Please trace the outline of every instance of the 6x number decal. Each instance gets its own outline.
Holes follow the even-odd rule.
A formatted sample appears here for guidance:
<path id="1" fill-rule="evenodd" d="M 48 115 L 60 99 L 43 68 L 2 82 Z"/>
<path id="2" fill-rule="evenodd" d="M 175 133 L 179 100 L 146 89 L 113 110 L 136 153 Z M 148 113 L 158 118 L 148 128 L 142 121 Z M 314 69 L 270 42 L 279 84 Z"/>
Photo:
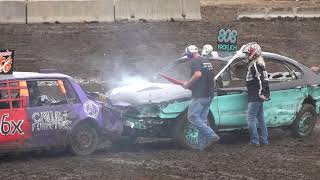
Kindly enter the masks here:
<path id="1" fill-rule="evenodd" d="M 16 133 L 20 133 L 18 134 L 23 135 L 24 133 L 21 128 L 22 124 L 24 120 L 19 120 L 16 122 L 12 120 L 7 120 L 7 119 L 9 116 L 9 114 L 3 114 L 1 118 L 0 125 L 0 134 L 5 135 L 15 135 Z"/>

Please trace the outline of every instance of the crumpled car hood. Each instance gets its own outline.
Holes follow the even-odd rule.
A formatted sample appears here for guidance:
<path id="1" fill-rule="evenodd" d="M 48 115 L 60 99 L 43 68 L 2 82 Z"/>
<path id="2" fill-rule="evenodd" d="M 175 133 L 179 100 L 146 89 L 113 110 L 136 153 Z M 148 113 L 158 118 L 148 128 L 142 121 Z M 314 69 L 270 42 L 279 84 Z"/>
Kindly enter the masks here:
<path id="1" fill-rule="evenodd" d="M 141 84 L 137 85 L 125 86 L 116 88 L 109 90 L 106 94 L 107 98 L 111 101 L 113 105 L 120 105 L 124 106 L 145 104 L 158 103 L 191 97 L 191 91 L 185 89 L 179 85 L 162 83 L 147 83 L 142 85 Z"/>

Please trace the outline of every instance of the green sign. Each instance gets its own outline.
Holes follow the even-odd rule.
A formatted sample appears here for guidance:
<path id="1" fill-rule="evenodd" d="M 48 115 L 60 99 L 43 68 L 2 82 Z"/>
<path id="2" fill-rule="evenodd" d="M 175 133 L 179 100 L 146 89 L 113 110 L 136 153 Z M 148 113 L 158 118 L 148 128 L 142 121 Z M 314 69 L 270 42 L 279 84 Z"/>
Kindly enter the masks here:
<path id="1" fill-rule="evenodd" d="M 236 51 L 237 49 L 237 30 L 225 29 L 220 29 L 218 34 L 217 41 L 217 47 L 218 51 Z"/>

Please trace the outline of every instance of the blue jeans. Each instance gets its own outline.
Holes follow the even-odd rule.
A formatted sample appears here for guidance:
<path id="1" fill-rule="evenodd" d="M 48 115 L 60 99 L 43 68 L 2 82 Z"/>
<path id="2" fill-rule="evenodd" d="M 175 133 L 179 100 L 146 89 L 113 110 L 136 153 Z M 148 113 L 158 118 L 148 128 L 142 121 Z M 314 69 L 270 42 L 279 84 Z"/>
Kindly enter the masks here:
<path id="1" fill-rule="evenodd" d="M 264 144 L 268 144 L 268 132 L 264 118 L 263 103 L 264 102 L 249 102 L 248 105 L 247 119 L 248 123 L 248 127 L 250 135 L 250 143 L 256 144 L 260 144 L 260 143 Z M 259 131 L 258 133 L 257 127 L 257 121 L 258 123 Z"/>
<path id="2" fill-rule="evenodd" d="M 211 97 L 205 97 L 201 98 L 194 98 L 192 99 L 188 109 L 188 119 L 191 124 L 195 126 L 198 130 L 197 148 L 201 150 L 203 150 L 205 145 L 207 141 L 211 139 L 216 135 L 214 131 L 208 126 L 208 115 L 211 101 Z"/>

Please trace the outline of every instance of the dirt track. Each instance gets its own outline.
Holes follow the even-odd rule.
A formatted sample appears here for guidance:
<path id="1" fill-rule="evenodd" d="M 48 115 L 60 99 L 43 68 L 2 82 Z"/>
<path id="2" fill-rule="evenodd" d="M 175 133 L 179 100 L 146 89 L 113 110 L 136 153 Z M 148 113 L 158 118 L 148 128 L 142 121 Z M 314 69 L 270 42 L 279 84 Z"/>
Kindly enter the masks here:
<path id="1" fill-rule="evenodd" d="M 233 134 L 227 134 L 222 136 L 223 140 L 210 151 L 201 153 L 177 149 L 172 141 L 157 141 L 140 143 L 134 147 L 117 149 L 107 148 L 102 149 L 93 155 L 84 157 L 72 157 L 65 153 L 60 153 L 50 152 L 40 154 L 28 153 L 17 155 L 4 156 L 0 158 L 1 179 L 113 179 L 185 179 L 189 178 L 212 179 L 308 179 L 319 179 L 319 174 L 320 162 L 319 158 L 320 154 L 320 127 L 318 127 L 314 135 L 307 139 L 303 140 L 294 139 L 287 135 L 286 131 L 276 129 L 271 131 L 271 140 L 272 144 L 269 146 L 257 148 L 247 146 L 247 135 Z"/>
<path id="2" fill-rule="evenodd" d="M 258 41 L 264 50 L 279 53 L 295 59 L 309 66 L 319 62 L 320 20 L 286 20 L 264 21 L 246 21 L 238 22 L 234 21 L 238 7 L 218 4 L 210 7 L 202 7 L 203 17 L 203 22 L 174 22 L 152 23 L 143 22 L 135 23 L 122 22 L 118 23 L 70 24 L 20 25 L 0 25 L 0 43 L 2 48 L 11 48 L 16 50 L 16 62 L 17 70 L 24 71 L 36 71 L 40 68 L 60 68 L 66 73 L 81 79 L 94 80 L 103 80 L 109 82 L 117 81 L 124 76 L 148 76 L 171 60 L 179 56 L 187 44 L 192 43 L 201 46 L 207 43 L 216 44 L 216 37 L 219 27 L 226 27 L 235 28 L 240 32 L 238 44 L 242 44 L 249 41 Z M 271 146 L 256 148 L 246 147 L 248 135 L 232 134 L 223 135 L 223 140 L 210 152 L 199 153 L 176 149 L 172 141 L 160 141 L 140 143 L 135 147 L 116 149 L 105 148 L 93 155 L 85 157 L 72 157 L 64 153 L 50 153 L 42 154 L 26 153 L 18 155 L 3 155 L 0 159 L 0 180 L 9 179 L 156 179 L 172 179 L 189 178 L 212 179 L 319 179 L 320 173 L 320 129 L 319 124 L 311 138 L 303 139 L 295 139 L 287 135 L 287 131 L 271 130 Z M 100 87 L 94 86 L 93 89 L 100 90 Z M 313 5 L 319 5 L 316 0 Z"/>

